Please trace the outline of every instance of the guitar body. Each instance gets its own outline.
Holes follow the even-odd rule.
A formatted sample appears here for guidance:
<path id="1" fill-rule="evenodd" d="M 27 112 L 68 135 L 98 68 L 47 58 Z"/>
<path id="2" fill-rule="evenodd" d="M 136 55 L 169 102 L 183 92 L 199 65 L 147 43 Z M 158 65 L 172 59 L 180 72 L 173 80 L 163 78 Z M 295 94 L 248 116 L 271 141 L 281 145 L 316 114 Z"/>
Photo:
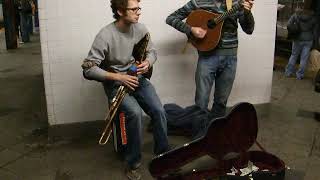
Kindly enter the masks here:
<path id="1" fill-rule="evenodd" d="M 214 25 L 213 27 L 208 27 L 208 21 L 212 20 L 219 16 L 219 14 L 214 13 L 204 10 L 199 9 L 199 10 L 192 11 L 187 18 L 186 23 L 191 26 L 194 27 L 202 27 L 202 28 L 207 30 L 207 33 L 203 39 L 191 38 L 189 40 L 195 48 L 196 48 L 200 51 L 209 51 L 214 49 L 218 44 L 221 37 L 221 32 L 223 24 L 223 21 Z"/>

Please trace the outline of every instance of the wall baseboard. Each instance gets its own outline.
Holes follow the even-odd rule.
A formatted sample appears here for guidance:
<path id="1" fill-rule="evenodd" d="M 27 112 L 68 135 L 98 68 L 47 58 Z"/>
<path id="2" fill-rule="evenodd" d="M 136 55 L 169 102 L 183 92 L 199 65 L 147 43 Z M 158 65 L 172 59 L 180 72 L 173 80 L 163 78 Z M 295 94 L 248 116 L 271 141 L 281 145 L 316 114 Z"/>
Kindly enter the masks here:
<path id="1" fill-rule="evenodd" d="M 103 129 L 105 125 L 105 121 L 101 120 L 97 120 L 99 121 L 95 121 L 76 123 L 67 124 L 55 125 L 49 126 L 48 131 L 48 138 L 53 140 L 58 139 L 69 140 L 81 138 L 85 137 L 88 138 L 97 138 L 101 135 L 102 129 Z"/>

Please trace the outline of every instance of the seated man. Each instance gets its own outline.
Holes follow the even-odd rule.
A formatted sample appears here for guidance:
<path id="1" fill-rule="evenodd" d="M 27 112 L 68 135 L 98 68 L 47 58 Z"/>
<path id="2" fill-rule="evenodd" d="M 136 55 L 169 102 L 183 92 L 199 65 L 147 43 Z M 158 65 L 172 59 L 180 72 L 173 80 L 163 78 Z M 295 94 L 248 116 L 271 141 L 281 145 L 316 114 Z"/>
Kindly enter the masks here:
<path id="1" fill-rule="evenodd" d="M 110 102 L 121 84 L 132 91 L 124 97 L 124 99 L 120 105 L 119 110 L 125 114 L 126 125 L 125 123 L 127 138 L 128 142 L 124 150 L 124 158 L 126 162 L 126 174 L 129 179 L 140 179 L 141 176 L 137 170 L 141 164 L 142 125 L 142 108 L 151 118 L 151 122 L 153 126 L 154 148 L 154 154 L 160 154 L 168 150 L 167 127 L 165 112 L 158 96 L 151 82 L 141 75 L 148 71 L 157 59 L 155 49 L 150 41 L 147 50 L 147 57 L 137 67 L 137 77 L 127 74 L 128 69 L 137 61 L 133 58 L 132 53 L 134 47 L 148 32 L 147 28 L 142 24 L 138 23 L 139 17 L 141 13 L 141 9 L 139 6 L 139 0 L 111 0 L 111 6 L 115 21 L 102 28 L 95 39 L 87 57 L 82 64 L 83 72 L 86 78 L 102 82 L 105 92 L 108 98 Z"/>

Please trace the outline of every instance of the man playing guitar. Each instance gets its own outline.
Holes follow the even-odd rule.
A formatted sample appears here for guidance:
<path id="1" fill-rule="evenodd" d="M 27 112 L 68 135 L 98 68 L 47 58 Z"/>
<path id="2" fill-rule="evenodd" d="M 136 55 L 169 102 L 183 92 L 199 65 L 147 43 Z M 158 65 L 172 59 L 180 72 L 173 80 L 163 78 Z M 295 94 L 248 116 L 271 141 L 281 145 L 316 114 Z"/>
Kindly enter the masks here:
<path id="1" fill-rule="evenodd" d="M 236 72 L 238 39 L 237 30 L 239 22 L 244 32 L 248 34 L 252 34 L 254 29 L 254 19 L 251 10 L 254 1 L 248 0 L 243 1 L 241 0 L 191 0 L 182 7 L 178 9 L 167 17 L 165 22 L 179 31 L 185 33 L 189 39 L 198 39 L 200 40 L 206 38 L 207 32 L 210 27 L 209 21 L 201 27 L 193 27 L 182 21 L 186 18 L 195 10 L 202 9 L 212 13 L 221 14 L 226 12 L 228 2 L 232 6 L 241 6 L 226 18 L 224 19 L 221 31 L 221 37 L 216 48 L 208 51 L 202 51 L 198 49 L 198 55 L 199 55 L 195 77 L 196 87 L 195 100 L 195 104 L 201 108 L 207 110 L 209 101 L 210 92 L 215 82 L 214 99 L 209 119 L 220 117 L 225 115 L 227 101 L 232 88 Z M 203 133 L 201 129 L 199 135 Z M 211 21 L 214 23 L 220 21 Z M 205 128 L 208 122 L 205 122 Z"/>

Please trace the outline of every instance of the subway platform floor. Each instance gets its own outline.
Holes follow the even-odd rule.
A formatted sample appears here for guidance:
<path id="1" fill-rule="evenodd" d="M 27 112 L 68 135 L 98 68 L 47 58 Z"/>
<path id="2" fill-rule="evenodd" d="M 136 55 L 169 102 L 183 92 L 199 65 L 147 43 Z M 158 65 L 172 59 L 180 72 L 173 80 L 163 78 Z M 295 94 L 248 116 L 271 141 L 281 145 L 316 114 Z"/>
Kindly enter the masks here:
<path id="1" fill-rule="evenodd" d="M 122 180 L 126 179 L 123 173 L 123 164 L 115 154 L 111 142 L 105 146 L 98 146 L 97 139 L 90 137 L 81 137 L 71 140 L 62 139 L 52 140 L 48 138 L 45 97 L 39 36 L 35 35 L 30 43 L 25 43 L 18 49 L 4 52 L 0 52 L 0 81 L 1 85 L 0 96 L 0 180 Z M 315 92 L 311 77 L 300 80 L 293 78 L 285 78 L 280 65 L 274 70 L 271 103 L 267 105 L 255 105 L 258 115 L 259 130 L 257 139 L 269 152 L 281 158 L 290 168 L 287 172 L 286 180 L 320 180 L 320 122 L 317 112 L 320 112 L 320 94 Z M 148 170 L 148 164 L 152 158 L 152 136 L 145 130 L 143 149 L 143 164 L 141 170 L 143 180 L 153 179 Z M 169 136 L 171 143 L 178 146 L 188 142 L 188 138 Z"/>

